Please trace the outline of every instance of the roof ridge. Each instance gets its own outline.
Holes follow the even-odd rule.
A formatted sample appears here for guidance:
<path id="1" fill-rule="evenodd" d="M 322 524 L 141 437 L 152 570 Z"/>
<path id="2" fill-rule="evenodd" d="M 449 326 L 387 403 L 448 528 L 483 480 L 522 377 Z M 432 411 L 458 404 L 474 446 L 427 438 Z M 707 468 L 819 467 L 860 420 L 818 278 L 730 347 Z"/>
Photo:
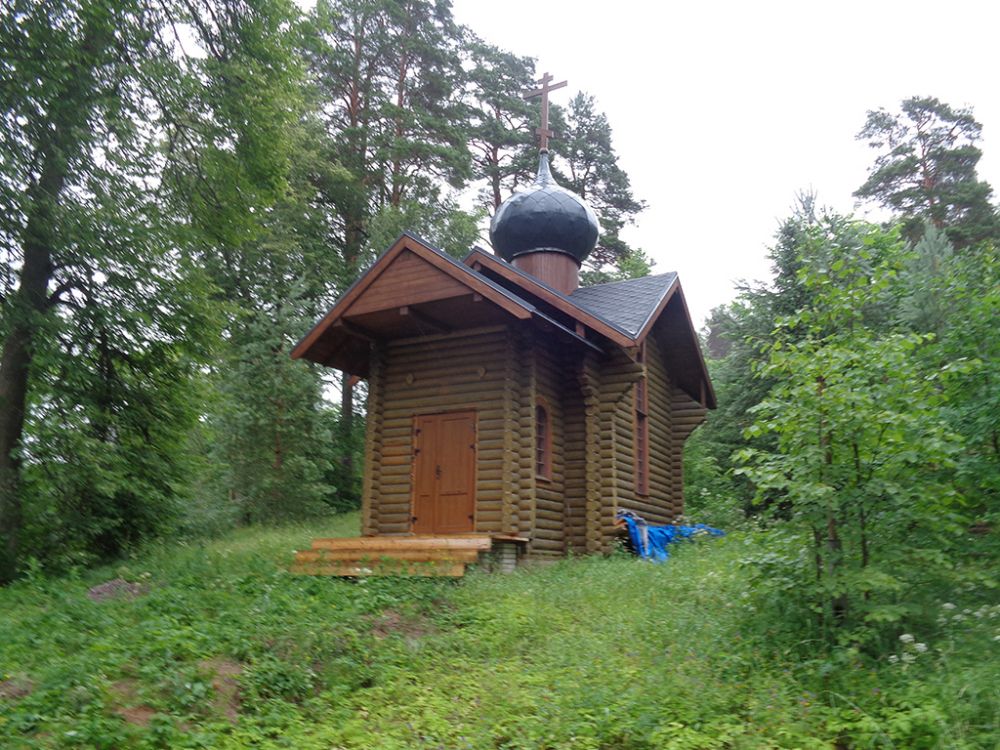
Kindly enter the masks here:
<path id="1" fill-rule="evenodd" d="M 584 290 L 595 289 L 614 285 L 625 284 L 655 278 L 677 275 L 677 271 L 666 271 L 666 272 L 655 274 L 650 274 L 643 276 L 627 279 L 615 280 L 587 286 L 579 286 L 573 293 Z"/>

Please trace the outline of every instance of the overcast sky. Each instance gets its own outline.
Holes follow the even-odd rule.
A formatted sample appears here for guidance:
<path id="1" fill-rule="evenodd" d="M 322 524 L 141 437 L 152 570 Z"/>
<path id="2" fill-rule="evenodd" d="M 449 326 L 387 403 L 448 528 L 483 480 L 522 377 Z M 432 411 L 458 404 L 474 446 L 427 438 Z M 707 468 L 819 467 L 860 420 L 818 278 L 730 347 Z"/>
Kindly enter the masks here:
<path id="1" fill-rule="evenodd" d="M 524 0 L 453 0 L 455 18 L 495 45 L 537 59 L 537 69 L 570 83 L 551 97 L 564 105 L 577 89 L 593 94 L 613 126 L 614 144 L 635 191 L 649 206 L 626 236 L 656 260 L 654 272 L 679 271 L 691 312 L 699 326 L 711 308 L 734 297 L 734 280 L 768 278 L 766 252 L 780 220 L 788 215 L 797 191 L 814 189 L 822 205 L 876 219 L 881 213 L 856 206 L 851 194 L 865 180 L 874 152 L 854 138 L 869 109 L 894 108 L 906 97 L 931 94 L 954 106 L 971 106 L 984 127 L 980 176 L 1000 188 L 1000 90 L 997 35 L 1000 6 L 995 0 L 936 2 L 853 2 L 643 2 L 628 0 L 601 3 Z"/>

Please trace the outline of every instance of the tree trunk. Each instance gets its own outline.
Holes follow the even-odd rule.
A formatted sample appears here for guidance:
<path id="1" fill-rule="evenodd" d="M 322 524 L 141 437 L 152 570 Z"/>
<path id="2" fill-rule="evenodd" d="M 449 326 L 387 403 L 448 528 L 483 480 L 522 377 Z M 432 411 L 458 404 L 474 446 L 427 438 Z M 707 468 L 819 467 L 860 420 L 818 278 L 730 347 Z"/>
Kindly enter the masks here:
<path id="1" fill-rule="evenodd" d="M 85 123 L 95 105 L 94 72 L 106 48 L 115 42 L 106 19 L 96 16 L 86 18 L 77 57 L 70 61 L 58 80 L 62 89 L 34 130 L 42 134 L 34 145 L 39 170 L 37 179 L 27 187 L 26 220 L 21 242 L 24 255 L 16 290 L 11 295 L 10 306 L 11 324 L 3 343 L 0 358 L 0 584 L 11 581 L 17 569 L 23 518 L 21 493 L 21 446 L 23 435 L 30 371 L 38 331 L 50 306 L 48 288 L 54 274 L 56 208 L 66 181 L 69 159 L 81 151 L 90 133 Z"/>
<path id="2" fill-rule="evenodd" d="M 55 148 L 48 146 L 41 151 L 42 165 L 39 180 L 29 190 L 28 214 L 23 238 L 24 260 L 12 306 L 13 324 L 3 344 L 3 352 L 0 358 L 0 584 L 10 582 L 16 573 L 23 520 L 20 481 L 21 460 L 19 454 L 24 426 L 29 376 L 35 336 L 48 306 L 47 290 L 54 271 L 52 259 L 53 229 L 55 222 L 54 207 L 65 182 L 65 160 Z"/>

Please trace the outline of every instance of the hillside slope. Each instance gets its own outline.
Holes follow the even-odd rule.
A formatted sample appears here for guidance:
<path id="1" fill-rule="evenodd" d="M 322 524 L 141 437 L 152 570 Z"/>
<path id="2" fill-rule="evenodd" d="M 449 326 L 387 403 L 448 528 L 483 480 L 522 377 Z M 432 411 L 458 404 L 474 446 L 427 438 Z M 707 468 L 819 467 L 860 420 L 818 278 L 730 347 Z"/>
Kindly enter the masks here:
<path id="1" fill-rule="evenodd" d="M 506 576 L 474 573 L 462 581 L 378 579 L 359 582 L 292 576 L 284 571 L 294 550 L 315 535 L 343 535 L 358 524 L 353 514 L 323 526 L 244 530 L 212 543 L 163 546 L 115 568 L 55 581 L 36 576 L 0 592 L 0 747 L 201 748 L 703 748 L 992 747 L 997 736 L 999 672 L 994 648 L 987 658 L 969 659 L 962 632 L 906 663 L 867 660 L 857 653 L 809 658 L 774 639 L 770 621 L 748 588 L 743 558 L 767 538 L 741 535 L 684 546 L 663 566 L 623 556 L 571 560 Z M 992 643 L 991 610 L 971 619 L 980 643 Z M 118 577 L 134 586 L 94 586 Z"/>

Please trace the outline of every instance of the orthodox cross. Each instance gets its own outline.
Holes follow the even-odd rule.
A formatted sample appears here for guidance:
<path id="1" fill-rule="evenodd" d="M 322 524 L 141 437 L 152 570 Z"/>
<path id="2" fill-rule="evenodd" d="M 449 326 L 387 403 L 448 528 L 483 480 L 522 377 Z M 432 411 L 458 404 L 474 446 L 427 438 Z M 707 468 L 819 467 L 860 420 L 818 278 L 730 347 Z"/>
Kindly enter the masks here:
<path id="1" fill-rule="evenodd" d="M 562 88 L 567 85 L 567 80 L 553 85 L 549 85 L 554 78 L 549 73 L 545 73 L 542 78 L 535 83 L 540 87 L 524 94 L 525 100 L 541 96 L 541 127 L 535 131 L 539 136 L 540 151 L 548 152 L 548 139 L 554 134 L 549 128 L 549 103 L 548 96 L 549 92 Z"/>

